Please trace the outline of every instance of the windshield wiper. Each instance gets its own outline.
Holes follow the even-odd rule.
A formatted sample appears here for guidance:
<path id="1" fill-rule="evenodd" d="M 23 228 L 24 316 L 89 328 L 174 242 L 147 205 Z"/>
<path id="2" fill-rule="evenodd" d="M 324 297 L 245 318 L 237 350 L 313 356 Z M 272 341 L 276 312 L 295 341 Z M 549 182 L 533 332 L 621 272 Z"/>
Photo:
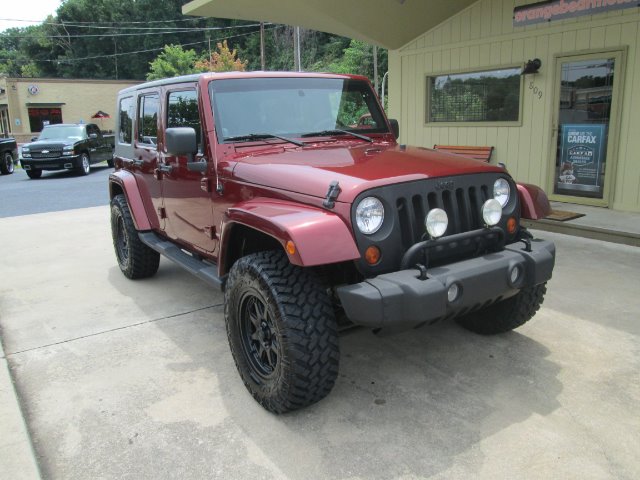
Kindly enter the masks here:
<path id="1" fill-rule="evenodd" d="M 356 133 L 351 131 L 338 129 L 334 129 L 330 130 L 324 130 L 316 132 L 312 132 L 301 135 L 301 137 L 327 136 L 342 134 L 350 135 L 369 142 L 373 142 L 373 139 L 367 136 Z"/>
<path id="2" fill-rule="evenodd" d="M 248 141 L 275 138 L 294 144 L 301 147 L 307 145 L 303 142 L 295 140 L 285 137 L 273 134 L 265 133 L 253 133 L 249 134 L 229 137 L 224 137 L 222 141 Z"/>

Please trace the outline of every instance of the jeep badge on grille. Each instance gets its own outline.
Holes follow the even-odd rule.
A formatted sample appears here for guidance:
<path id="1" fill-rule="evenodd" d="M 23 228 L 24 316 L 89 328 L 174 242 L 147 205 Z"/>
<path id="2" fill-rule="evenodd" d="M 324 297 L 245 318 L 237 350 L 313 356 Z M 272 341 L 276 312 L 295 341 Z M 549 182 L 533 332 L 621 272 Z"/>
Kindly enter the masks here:
<path id="1" fill-rule="evenodd" d="M 453 190 L 454 186 L 454 182 L 452 181 L 440 181 L 436 183 L 435 189 L 439 191 L 442 190 Z"/>

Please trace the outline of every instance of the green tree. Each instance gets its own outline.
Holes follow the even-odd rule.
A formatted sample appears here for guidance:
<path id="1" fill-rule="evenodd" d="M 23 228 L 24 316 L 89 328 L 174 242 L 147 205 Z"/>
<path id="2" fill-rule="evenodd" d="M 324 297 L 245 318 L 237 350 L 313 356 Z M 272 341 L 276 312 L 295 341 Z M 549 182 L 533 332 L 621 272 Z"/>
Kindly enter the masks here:
<path id="1" fill-rule="evenodd" d="M 166 45 L 162 53 L 154 60 L 150 64 L 150 70 L 146 77 L 149 80 L 173 77 L 197 72 L 194 67 L 197 56 L 196 52 L 191 49 L 186 51 L 179 45 Z"/>
<path id="2" fill-rule="evenodd" d="M 351 40 L 348 47 L 344 49 L 342 57 L 337 59 L 329 65 L 329 70 L 334 73 L 355 74 L 363 75 L 373 80 L 374 75 L 373 46 L 362 41 L 358 40 Z M 388 69 L 388 59 L 387 50 L 378 48 L 378 72 L 380 79 Z"/>

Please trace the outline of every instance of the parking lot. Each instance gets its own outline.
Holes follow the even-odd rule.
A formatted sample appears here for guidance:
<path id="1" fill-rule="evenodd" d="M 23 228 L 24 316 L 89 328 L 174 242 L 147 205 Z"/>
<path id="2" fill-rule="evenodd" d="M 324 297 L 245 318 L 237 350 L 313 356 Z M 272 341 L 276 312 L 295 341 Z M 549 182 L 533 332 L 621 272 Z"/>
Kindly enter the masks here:
<path id="1" fill-rule="evenodd" d="M 640 467 L 640 386 L 638 274 L 640 270 L 640 249 L 551 233 L 540 234 L 558 244 L 557 265 L 544 306 L 531 322 L 513 333 L 491 337 L 476 336 L 449 322 L 381 339 L 362 329 L 342 335 L 340 376 L 331 396 L 309 409 L 276 417 L 255 404 L 238 377 L 227 345 L 221 295 L 164 259 L 155 278 L 133 282 L 123 277 L 116 264 L 110 238 L 108 206 L 101 206 L 0 219 L 1 236 L 10 249 L 1 257 L 0 334 L 42 477 L 61 479 L 114 478 L 383 478 L 638 478 Z"/>

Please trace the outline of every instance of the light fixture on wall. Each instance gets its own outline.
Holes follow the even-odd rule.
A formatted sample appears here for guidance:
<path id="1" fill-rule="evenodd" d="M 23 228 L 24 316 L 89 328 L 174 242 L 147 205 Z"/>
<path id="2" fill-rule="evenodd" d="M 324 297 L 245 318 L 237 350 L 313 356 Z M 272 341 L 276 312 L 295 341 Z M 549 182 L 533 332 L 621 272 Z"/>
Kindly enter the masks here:
<path id="1" fill-rule="evenodd" d="M 542 65 L 541 59 L 537 58 L 533 58 L 535 59 L 529 60 L 527 61 L 524 66 L 521 72 L 521 75 L 533 74 L 537 74 Z"/>

